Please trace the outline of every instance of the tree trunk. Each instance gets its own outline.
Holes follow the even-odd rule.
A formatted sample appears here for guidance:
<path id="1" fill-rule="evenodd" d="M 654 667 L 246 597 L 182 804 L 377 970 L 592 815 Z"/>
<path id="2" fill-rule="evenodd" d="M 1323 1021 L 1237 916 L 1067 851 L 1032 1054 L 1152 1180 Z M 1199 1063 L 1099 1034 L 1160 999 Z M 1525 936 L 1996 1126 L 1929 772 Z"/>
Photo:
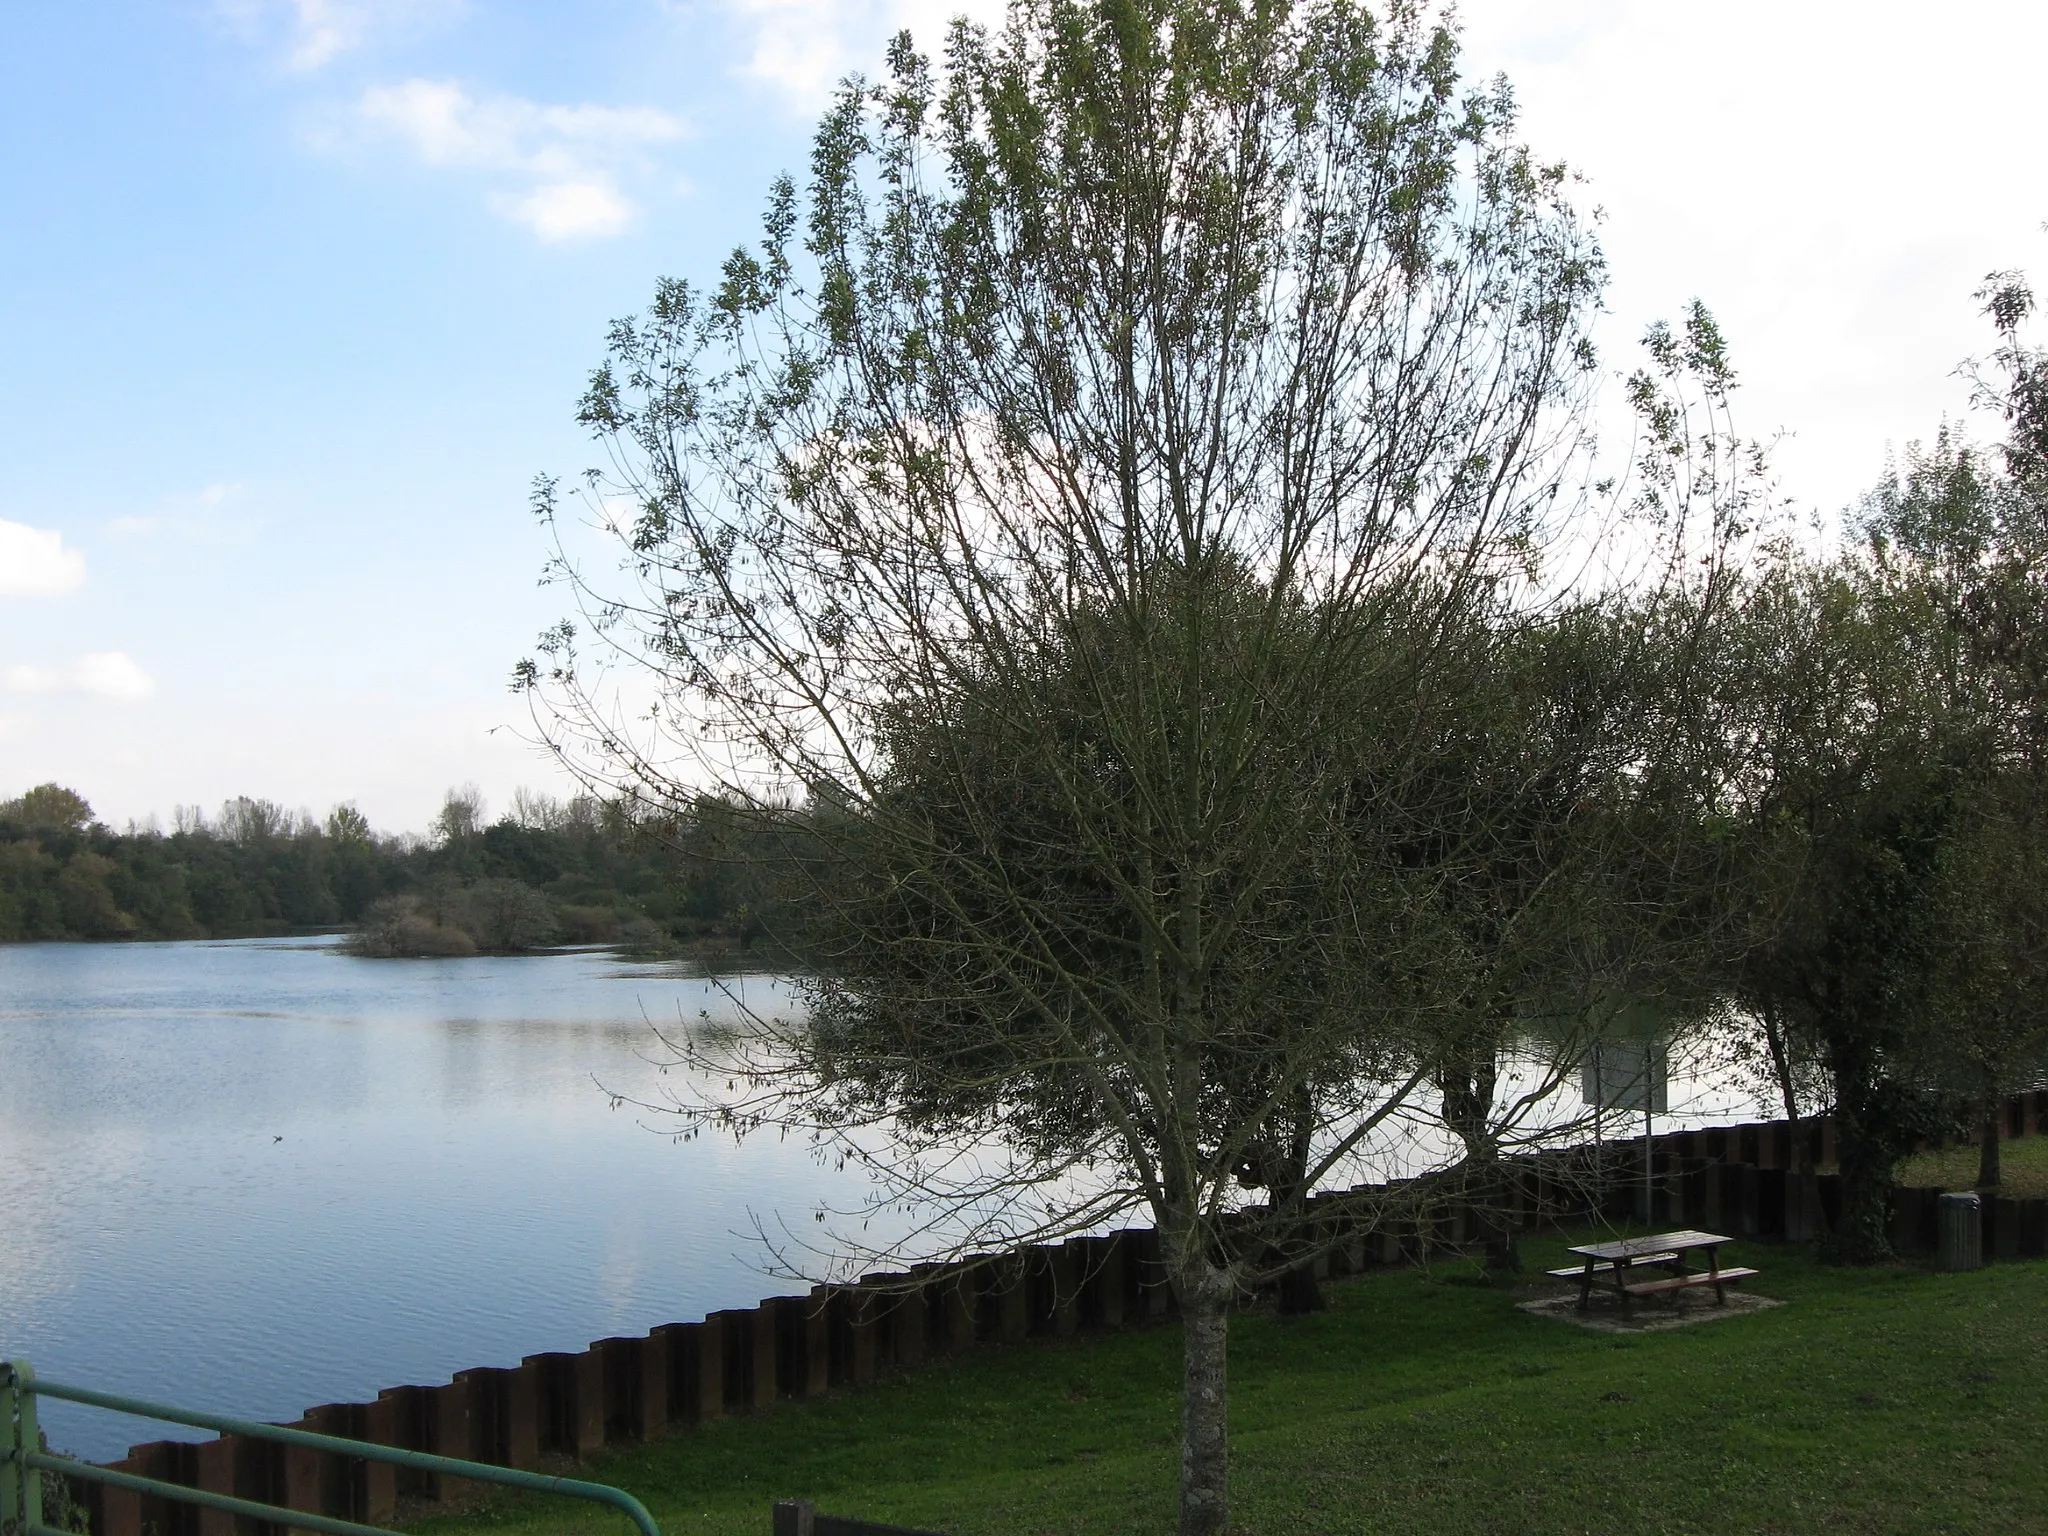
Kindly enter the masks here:
<path id="1" fill-rule="evenodd" d="M 1496 1160 L 1489 1171 L 1490 1176 L 1478 1207 L 1484 1251 L 1484 1268 L 1491 1275 L 1515 1275 L 1521 1273 L 1523 1267 L 1518 1245 L 1518 1233 L 1513 1212 L 1509 1204 L 1506 1176 Z"/>
<path id="2" fill-rule="evenodd" d="M 1182 1290 L 1181 1303 L 1184 1338 L 1183 1433 L 1180 1536 L 1228 1536 L 1227 1339 L 1229 1288 L 1221 1271 L 1209 1270 Z"/>
<path id="3" fill-rule="evenodd" d="M 1871 1264 L 1886 1262 L 1893 1257 L 1887 1230 L 1889 1179 L 1889 1161 L 1871 1156 L 1856 1113 L 1843 1114 L 1838 1106 L 1836 1123 L 1842 1181 L 1841 1219 L 1830 1240 L 1829 1253 L 1838 1263 Z"/>
<path id="4" fill-rule="evenodd" d="M 1459 1052 L 1450 1053 L 1439 1067 L 1435 1080 L 1442 1099 L 1442 1118 L 1464 1144 L 1465 1198 L 1472 1203 L 1481 1233 L 1485 1268 L 1493 1274 L 1515 1274 L 1521 1271 L 1518 1236 L 1508 1204 L 1508 1185 L 1493 1135 L 1491 1115 L 1497 1089 L 1499 1037 L 1497 1032 Z"/>
<path id="5" fill-rule="evenodd" d="M 1300 1205 L 1308 1194 L 1307 1177 L 1316 1117 L 1307 1091 L 1299 1089 L 1292 1097 L 1288 1142 L 1284 1153 L 1250 1161 L 1240 1177 L 1255 1187 L 1264 1187 L 1275 1212 Z M 1302 1315 L 1325 1310 L 1326 1300 L 1316 1273 L 1315 1234 L 1311 1232 L 1305 1237 L 1290 1233 L 1268 1248 L 1261 1261 L 1264 1265 L 1285 1264 L 1278 1285 L 1280 1309 L 1283 1315 Z"/>
<path id="6" fill-rule="evenodd" d="M 1833 1065 L 1836 1092 L 1835 1121 L 1842 1196 L 1840 1222 L 1824 1243 L 1823 1253 L 1834 1262 L 1859 1265 L 1883 1263 L 1895 1257 L 1888 1238 L 1889 1195 L 1896 1156 L 1873 1108 L 1877 1097 L 1874 1074 L 1862 1052 L 1841 1048 Z"/>
<path id="7" fill-rule="evenodd" d="M 1979 1167 L 1976 1183 L 1978 1188 L 1997 1188 L 2001 1182 L 2001 1107 L 1995 1098 L 1990 1100 L 1983 1115 Z"/>
<path id="8" fill-rule="evenodd" d="M 1778 1092 L 1791 1130 L 1792 1154 L 1791 1173 L 1803 1176 L 1813 1172 L 1806 1130 L 1801 1117 L 1791 1061 L 1791 1048 L 1782 1027 L 1774 1016 L 1766 1011 L 1760 1015 Z"/>

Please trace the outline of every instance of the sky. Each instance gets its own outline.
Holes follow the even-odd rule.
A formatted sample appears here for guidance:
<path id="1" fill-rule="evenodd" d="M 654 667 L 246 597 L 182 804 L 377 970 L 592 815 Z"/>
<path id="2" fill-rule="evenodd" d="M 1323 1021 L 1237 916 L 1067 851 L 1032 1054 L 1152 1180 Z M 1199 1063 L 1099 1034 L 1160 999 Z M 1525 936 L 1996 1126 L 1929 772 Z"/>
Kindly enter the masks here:
<path id="1" fill-rule="evenodd" d="M 472 0 L 16 0 L 0 51 L 0 798 L 50 779 L 75 787 L 114 826 L 247 793 L 315 812 L 351 800 L 385 831 L 423 829 L 452 785 L 475 781 L 496 811 L 519 785 L 565 793 L 506 678 L 566 599 L 537 580 L 548 549 L 526 506 L 536 474 L 574 475 L 598 456 L 572 414 L 609 320 L 644 306 L 658 276 L 704 277 L 754 229 L 770 177 L 804 167 L 809 133 L 835 79 L 878 64 L 894 29 L 932 38 L 957 5 L 925 0 L 597 0 L 551 5 Z M 1781 493 L 1819 518 L 1838 516 L 1907 444 L 1969 415 L 1959 364 L 1990 347 L 1974 292 L 1992 269 L 2031 268 L 2048 285 L 2048 166 L 2036 102 L 2048 7 L 2008 0 L 1929 7 L 1746 0 L 1471 0 L 1459 10 L 1469 73 L 1512 80 L 1529 143 L 1582 173 L 1614 273 L 1599 341 L 1619 374 L 1646 324 L 1700 297 L 1723 323 L 1741 379 L 1739 427 L 1770 444 Z"/>

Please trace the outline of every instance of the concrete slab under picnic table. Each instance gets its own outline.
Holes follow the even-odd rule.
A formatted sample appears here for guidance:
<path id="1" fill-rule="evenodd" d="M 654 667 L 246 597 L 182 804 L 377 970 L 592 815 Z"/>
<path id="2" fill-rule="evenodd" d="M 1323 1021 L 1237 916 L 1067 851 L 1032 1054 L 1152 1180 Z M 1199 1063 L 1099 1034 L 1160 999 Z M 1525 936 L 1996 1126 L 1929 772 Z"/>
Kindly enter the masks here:
<path id="1" fill-rule="evenodd" d="M 1782 1301 L 1730 1287 L 1724 1303 L 1716 1304 L 1709 1293 L 1681 1293 L 1669 1302 L 1649 1305 L 1639 1300 L 1625 1311 L 1614 1293 L 1596 1293 L 1589 1307 L 1581 1309 L 1576 1289 L 1564 1294 L 1542 1296 L 1518 1303 L 1519 1308 L 1534 1315 L 1568 1323 L 1590 1331 L 1614 1334 L 1631 1334 L 1678 1328 L 1749 1315 L 1783 1305 Z"/>

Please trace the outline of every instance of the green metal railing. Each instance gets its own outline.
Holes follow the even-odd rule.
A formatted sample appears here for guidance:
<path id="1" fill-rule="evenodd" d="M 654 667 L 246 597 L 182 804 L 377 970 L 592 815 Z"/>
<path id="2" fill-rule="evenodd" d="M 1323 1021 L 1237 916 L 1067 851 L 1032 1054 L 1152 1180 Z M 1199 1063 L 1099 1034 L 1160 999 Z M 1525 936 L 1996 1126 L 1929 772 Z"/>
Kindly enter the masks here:
<path id="1" fill-rule="evenodd" d="M 43 1451 L 35 1402 L 45 1396 L 127 1414 L 419 1470 L 610 1505 L 629 1516 L 642 1536 L 663 1536 L 658 1525 L 637 1498 L 615 1487 L 381 1445 L 140 1400 L 37 1378 L 27 1362 L 0 1362 L 0 1536 L 73 1536 L 43 1524 L 41 1473 L 46 1472 L 332 1536 L 395 1536 L 383 1528 L 122 1472 Z"/>

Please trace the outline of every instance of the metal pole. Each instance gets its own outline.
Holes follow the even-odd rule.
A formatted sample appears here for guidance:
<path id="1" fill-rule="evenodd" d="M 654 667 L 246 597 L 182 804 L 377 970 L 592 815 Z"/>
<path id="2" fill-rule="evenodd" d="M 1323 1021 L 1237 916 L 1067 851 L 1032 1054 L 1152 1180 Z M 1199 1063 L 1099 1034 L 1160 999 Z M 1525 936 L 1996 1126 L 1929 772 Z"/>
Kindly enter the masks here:
<path id="1" fill-rule="evenodd" d="M 300 1529 L 319 1531 L 325 1536 L 393 1536 L 387 1529 L 302 1511 L 290 1511 L 258 1501 L 177 1485 L 176 1501 Z M 30 1466 L 42 1466 L 83 1480 L 151 1495 L 165 1495 L 165 1484 L 161 1481 L 48 1454 L 29 1457 Z M 30 1526 L 27 1536 L 33 1536 L 37 1526 Z"/>
<path id="2" fill-rule="evenodd" d="M 42 1525 L 41 1473 L 30 1460 L 30 1454 L 40 1449 L 40 1434 L 37 1420 L 33 1370 L 24 1362 L 0 1362 L 0 1460 L 6 1464 L 0 1467 L 0 1528 L 12 1527 L 18 1529 Z"/>
<path id="3" fill-rule="evenodd" d="M 0 1531 L 13 1529 L 17 1520 L 19 1506 L 24 1502 L 21 1481 L 27 1468 L 18 1458 L 17 1390 L 11 1369 L 0 1364 Z"/>
<path id="4" fill-rule="evenodd" d="M 379 1529 L 230 1498 L 42 1453 L 35 1427 L 34 1397 L 44 1395 L 119 1412 L 356 1458 L 607 1504 L 627 1515 L 643 1536 L 662 1536 L 658 1525 L 638 1499 L 616 1487 L 375 1444 L 147 1401 L 36 1378 L 26 1362 L 0 1362 L 0 1394 L 11 1394 L 15 1410 L 4 1419 L 15 1426 L 11 1441 L 0 1431 L 0 1460 L 21 1471 L 12 1477 L 0 1468 L 0 1498 L 12 1484 L 25 1484 L 29 1526 L 41 1527 L 39 1467 L 50 1467 L 84 1479 L 272 1521 L 280 1525 L 322 1530 L 341 1536 Z M 26 1502 L 19 1499 L 12 1507 L 19 1513 Z"/>
<path id="5" fill-rule="evenodd" d="M 1643 1220 L 1646 1227 L 1654 1225 L 1654 1160 L 1653 1115 L 1648 1066 L 1648 1057 L 1646 1052 L 1644 1119 L 1644 1175 Z"/>

